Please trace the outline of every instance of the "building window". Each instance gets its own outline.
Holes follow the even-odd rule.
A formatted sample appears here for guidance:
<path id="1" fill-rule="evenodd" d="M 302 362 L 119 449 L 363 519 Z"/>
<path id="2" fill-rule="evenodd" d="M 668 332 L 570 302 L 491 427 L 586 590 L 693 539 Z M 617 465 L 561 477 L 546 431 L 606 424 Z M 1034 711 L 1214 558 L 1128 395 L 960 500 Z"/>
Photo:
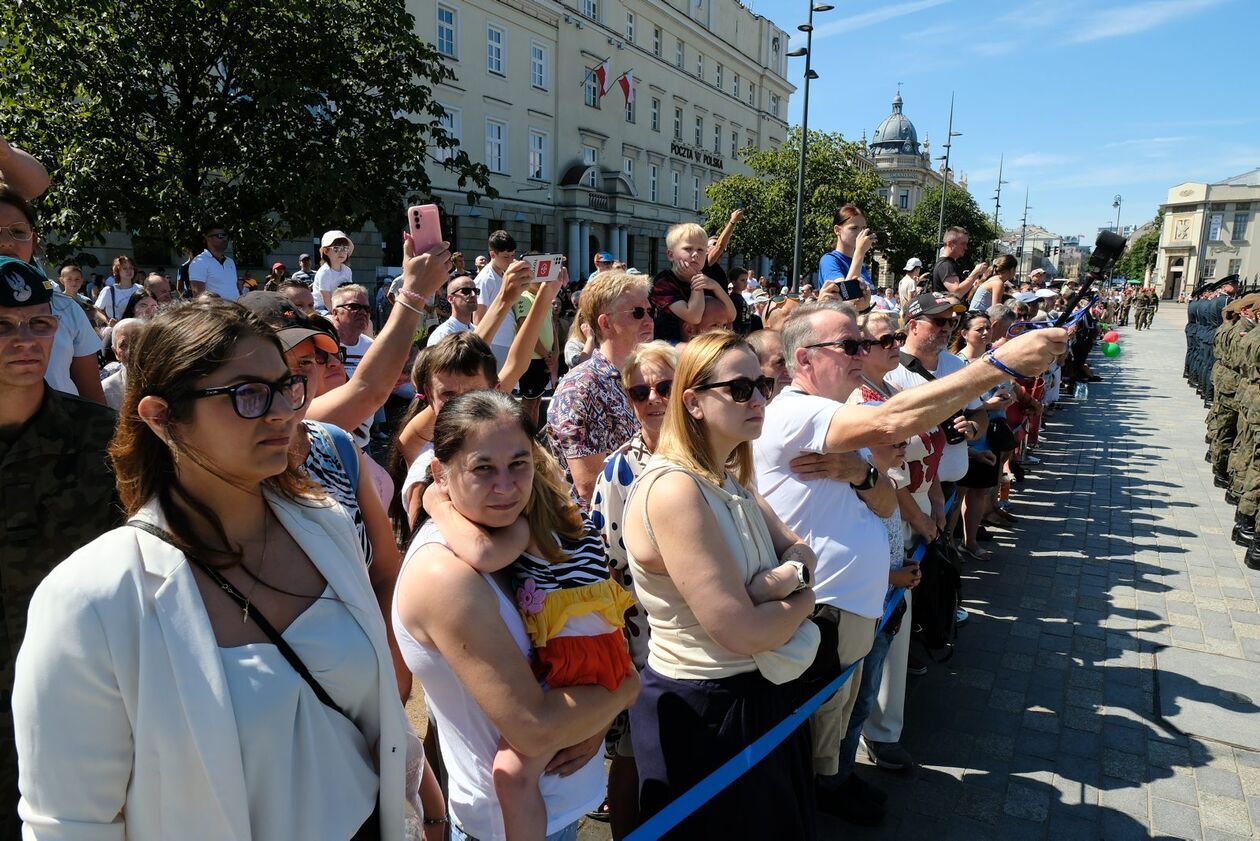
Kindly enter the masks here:
<path id="1" fill-rule="evenodd" d="M 674 112 L 674 139 L 681 141 L 682 139 L 682 121 L 683 115 L 682 108 L 675 107 Z"/>
<path id="2" fill-rule="evenodd" d="M 704 56 L 702 52 L 697 51 L 697 57 L 696 76 L 703 81 L 704 77 Z"/>
<path id="3" fill-rule="evenodd" d="M 1246 212 L 1235 213 L 1233 221 L 1232 241 L 1242 241 L 1246 239 L 1248 223 L 1250 214 Z"/>
<path id="4" fill-rule="evenodd" d="M 496 74 L 503 75 L 503 58 L 505 35 L 503 30 L 493 25 L 487 25 L 487 67 L 488 71 Z"/>
<path id="5" fill-rule="evenodd" d="M 699 211 L 700 207 L 701 189 L 701 181 L 700 177 L 696 176 L 693 179 L 693 211 Z"/>
<path id="6" fill-rule="evenodd" d="M 627 12 L 626 17 L 625 36 L 627 41 L 631 43 L 635 43 L 635 16 L 632 12 Z"/>
<path id="7" fill-rule="evenodd" d="M 756 107 L 755 96 L 755 84 L 749 81 L 748 88 L 748 105 Z"/>
<path id="8" fill-rule="evenodd" d="M 695 144 L 698 148 L 703 145 L 703 132 L 704 122 L 703 117 L 697 116 L 695 124 Z"/>
<path id="9" fill-rule="evenodd" d="M 732 159 L 736 158 L 738 150 L 738 131 L 731 131 L 731 150 L 730 155 Z"/>
<path id="10" fill-rule="evenodd" d="M 581 8 L 583 15 L 593 20 L 599 21 L 599 5 L 598 0 L 582 0 Z"/>
<path id="11" fill-rule="evenodd" d="M 584 84 L 584 101 L 587 106 L 595 108 L 600 108 L 600 94 L 598 78 L 592 70 L 588 74 Z"/>
<path id="12" fill-rule="evenodd" d="M 909 190 L 901 190 L 898 199 L 898 207 L 903 210 L 909 210 Z"/>
<path id="13" fill-rule="evenodd" d="M 456 10 L 450 7 L 439 4 L 437 8 L 437 39 L 436 44 L 439 52 L 451 58 L 457 58 L 457 24 L 458 18 Z"/>
<path id="14" fill-rule="evenodd" d="M 733 95 L 738 99 L 740 95 L 740 78 L 739 74 L 734 74 L 733 81 Z"/>
<path id="15" fill-rule="evenodd" d="M 486 153 L 486 166 L 493 172 L 503 174 L 507 173 L 506 158 L 507 123 L 487 118 L 485 131 Z"/>
<path id="16" fill-rule="evenodd" d="M 545 253 L 550 250 L 548 246 L 548 226 L 545 224 L 530 224 L 530 250 L 537 252 Z"/>
<path id="17" fill-rule="evenodd" d="M 1204 261 L 1202 277 L 1205 280 L 1213 279 L 1215 276 L 1216 259 L 1209 259 Z"/>
<path id="18" fill-rule="evenodd" d="M 458 141 L 462 139 L 461 112 L 457 109 L 452 109 L 442 104 L 444 111 L 439 120 L 440 125 L 444 128 L 449 136 Z M 456 148 L 442 148 L 436 150 L 435 157 L 440 161 L 449 160 L 455 156 Z"/>
<path id="19" fill-rule="evenodd" d="M 660 57 L 662 52 L 662 30 L 658 27 L 653 27 L 652 50 L 657 57 Z"/>
<path id="20" fill-rule="evenodd" d="M 651 202 L 658 202 L 659 198 L 658 183 L 659 169 L 656 164 L 649 165 L 649 198 Z"/>
<path id="21" fill-rule="evenodd" d="M 715 155 L 721 153 L 722 126 L 719 124 L 715 124 L 714 128 L 713 143 L 713 151 Z"/>
<path id="22" fill-rule="evenodd" d="M 771 93 L 770 96 L 770 109 L 773 116 L 777 117 L 779 116 L 780 102 L 780 98 L 778 94 Z"/>
<path id="23" fill-rule="evenodd" d="M 623 173 L 633 184 L 634 178 L 634 159 L 629 157 L 623 157 Z"/>
<path id="24" fill-rule="evenodd" d="M 546 172 L 547 152 L 547 133 L 531 129 L 529 133 L 529 157 L 528 178 L 538 180 L 545 180 L 547 176 Z"/>
<path id="25" fill-rule="evenodd" d="M 583 163 L 591 169 L 585 180 L 586 185 L 593 188 L 597 187 L 598 157 L 598 148 L 584 144 L 583 149 Z"/>
<path id="26" fill-rule="evenodd" d="M 636 120 L 636 100 L 632 98 L 625 101 L 625 120 L 629 123 L 634 123 Z"/>
<path id="27" fill-rule="evenodd" d="M 531 42 L 531 82 L 533 87 L 542 90 L 547 90 L 547 52 L 545 47 L 537 42 Z"/>
<path id="28" fill-rule="evenodd" d="M 660 132 L 660 106 L 661 104 L 659 98 L 651 98 L 651 127 L 653 131 Z"/>
<path id="29" fill-rule="evenodd" d="M 672 171 L 671 174 L 672 198 L 672 206 L 677 207 L 679 203 L 680 183 L 680 173 L 676 171 Z"/>
<path id="30" fill-rule="evenodd" d="M 724 69 L 722 64 L 717 64 L 715 71 L 715 86 L 719 89 L 723 89 L 724 83 Z"/>
<path id="31" fill-rule="evenodd" d="M 676 57 L 675 61 L 676 67 L 681 69 L 684 65 L 685 55 L 685 46 L 683 40 L 678 38 L 676 46 Z"/>
<path id="32" fill-rule="evenodd" d="M 1236 275 L 1240 273 L 1242 264 L 1241 259 L 1232 259 L 1229 261 L 1228 272 L 1229 275 Z"/>

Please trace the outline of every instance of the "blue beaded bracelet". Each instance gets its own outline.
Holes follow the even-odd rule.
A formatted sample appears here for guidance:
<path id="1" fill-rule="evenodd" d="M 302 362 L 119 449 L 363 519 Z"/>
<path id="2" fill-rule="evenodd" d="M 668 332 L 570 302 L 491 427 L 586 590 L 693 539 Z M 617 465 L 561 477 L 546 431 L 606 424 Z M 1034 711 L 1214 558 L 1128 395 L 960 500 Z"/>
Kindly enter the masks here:
<path id="1" fill-rule="evenodd" d="M 1022 382 L 1030 382 L 1036 378 L 1024 375 L 1017 372 L 1003 363 L 991 351 L 984 354 L 982 358 L 1002 372 L 1015 379 Z"/>

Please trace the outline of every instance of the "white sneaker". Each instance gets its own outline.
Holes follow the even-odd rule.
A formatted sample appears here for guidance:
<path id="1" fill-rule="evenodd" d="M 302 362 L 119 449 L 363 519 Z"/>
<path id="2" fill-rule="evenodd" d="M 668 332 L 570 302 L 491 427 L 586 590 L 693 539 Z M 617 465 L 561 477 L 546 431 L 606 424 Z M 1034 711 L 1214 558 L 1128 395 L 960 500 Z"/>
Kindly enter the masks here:
<path id="1" fill-rule="evenodd" d="M 969 619 L 969 613 L 965 608 L 961 606 L 957 608 L 955 616 L 956 625 L 960 626 L 966 623 Z"/>

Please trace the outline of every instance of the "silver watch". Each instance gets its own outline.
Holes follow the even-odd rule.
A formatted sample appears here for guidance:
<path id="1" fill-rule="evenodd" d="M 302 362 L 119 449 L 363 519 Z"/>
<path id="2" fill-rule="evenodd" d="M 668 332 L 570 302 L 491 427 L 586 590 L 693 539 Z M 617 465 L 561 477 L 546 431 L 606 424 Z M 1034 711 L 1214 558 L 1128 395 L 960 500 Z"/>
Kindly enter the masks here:
<path id="1" fill-rule="evenodd" d="M 785 563 L 792 566 L 796 569 L 798 584 L 793 593 L 807 588 L 811 586 L 811 576 L 809 568 L 801 561 L 793 559 L 785 561 Z"/>

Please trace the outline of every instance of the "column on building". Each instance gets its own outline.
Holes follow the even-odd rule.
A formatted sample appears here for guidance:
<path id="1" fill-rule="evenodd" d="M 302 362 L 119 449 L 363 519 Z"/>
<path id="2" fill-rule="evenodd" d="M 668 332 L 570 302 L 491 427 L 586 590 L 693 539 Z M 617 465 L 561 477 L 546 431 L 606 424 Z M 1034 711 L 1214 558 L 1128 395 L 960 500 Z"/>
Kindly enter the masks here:
<path id="1" fill-rule="evenodd" d="M 580 222 L 580 258 L 578 262 L 578 276 L 584 279 L 593 270 L 592 255 L 590 251 L 590 222 L 584 220 Z"/>
<path id="2" fill-rule="evenodd" d="M 567 256 L 571 281 L 576 281 L 585 277 L 582 267 L 582 244 L 580 223 L 576 220 L 567 220 Z"/>
<path id="3" fill-rule="evenodd" d="M 618 258 L 630 265 L 633 257 L 628 252 L 628 227 L 624 225 L 618 227 Z"/>

